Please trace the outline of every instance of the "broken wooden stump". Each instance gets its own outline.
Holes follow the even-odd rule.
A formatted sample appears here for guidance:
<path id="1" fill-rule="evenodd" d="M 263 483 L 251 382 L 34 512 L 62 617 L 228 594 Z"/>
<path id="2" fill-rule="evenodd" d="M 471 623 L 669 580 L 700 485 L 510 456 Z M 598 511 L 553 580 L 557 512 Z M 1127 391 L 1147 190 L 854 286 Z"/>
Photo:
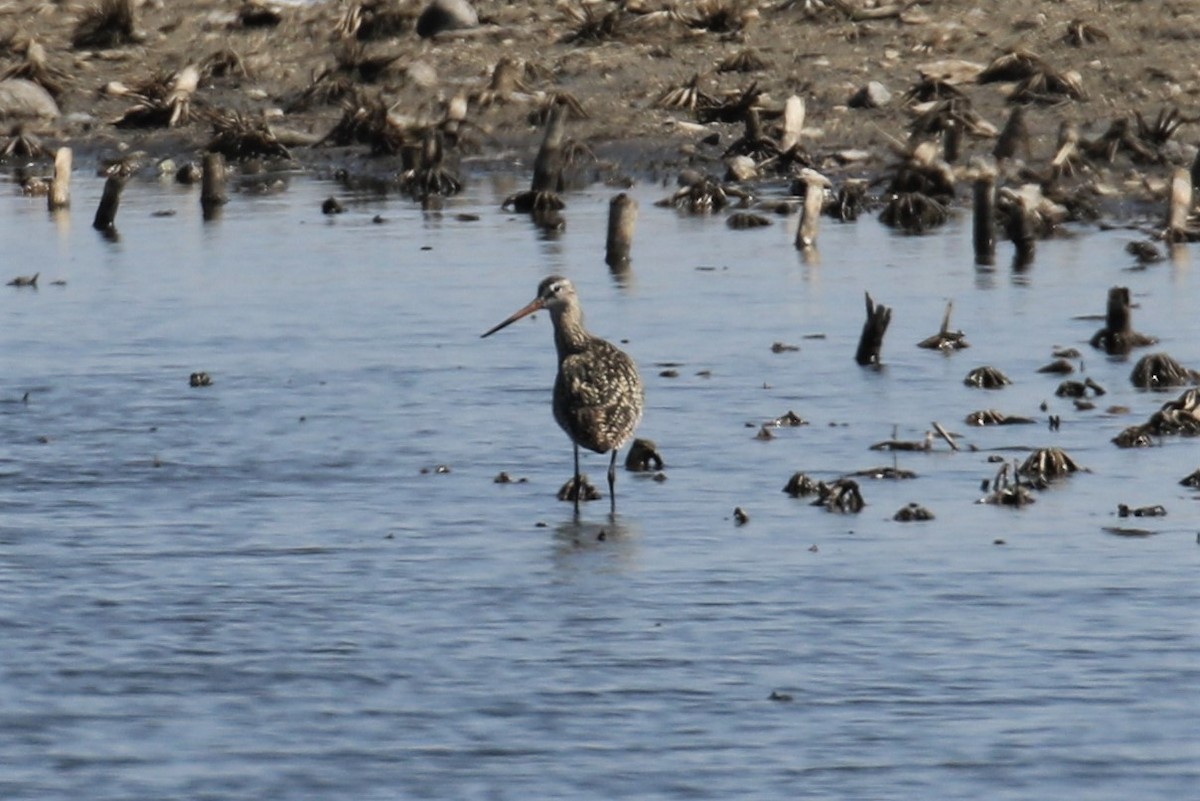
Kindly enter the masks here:
<path id="1" fill-rule="evenodd" d="M 1111 287 L 1108 293 L 1105 327 L 1098 331 L 1090 341 L 1092 347 L 1103 349 L 1108 355 L 1121 355 L 1129 353 L 1134 347 L 1142 347 L 1157 343 L 1157 339 L 1137 332 L 1132 329 L 1131 313 L 1132 303 L 1129 289 L 1125 287 Z"/>
<path id="2" fill-rule="evenodd" d="M 48 198 L 48 210 L 53 211 L 68 208 L 70 201 L 70 177 L 72 166 L 72 150 L 68 147 L 60 147 L 55 153 L 54 173 Z"/>
<path id="3" fill-rule="evenodd" d="M 614 271 L 628 267 L 631 260 L 631 248 L 638 212 L 638 203 L 626 193 L 620 193 L 610 201 L 606 246 L 606 262 Z"/>
<path id="4" fill-rule="evenodd" d="M 220 153 L 208 153 L 204 155 L 202 171 L 201 205 L 203 218 L 209 220 L 215 217 L 228 198 L 225 189 L 226 175 L 224 159 Z"/>
<path id="5" fill-rule="evenodd" d="M 805 192 L 799 227 L 795 243 L 797 249 L 807 249 L 815 246 L 819 228 L 819 220 L 825 204 L 826 191 L 833 186 L 829 179 L 811 168 L 803 168 L 798 176 L 803 183 Z"/>
<path id="6" fill-rule="evenodd" d="M 1197 232 L 1189 227 L 1189 221 L 1193 197 L 1193 185 L 1191 173 L 1187 169 L 1180 167 L 1174 170 L 1171 182 L 1171 192 L 1168 211 L 1167 227 L 1164 236 L 1165 240 L 1173 243 L 1190 241 L 1197 238 Z"/>
<path id="7" fill-rule="evenodd" d="M 123 174 L 112 174 L 107 178 L 93 223 L 93 229 L 113 235 L 116 231 L 115 220 L 119 205 L 120 196 L 125 184 L 126 178 Z"/>
<path id="8" fill-rule="evenodd" d="M 880 355 L 883 339 L 891 319 L 892 309 L 874 302 L 869 293 L 865 293 L 865 298 L 867 318 L 864 324 L 855 357 L 856 362 L 863 366 L 880 363 Z"/>
<path id="9" fill-rule="evenodd" d="M 976 265 L 994 265 L 995 257 L 995 192 L 996 174 L 994 169 L 989 168 L 980 171 L 973 182 L 973 237 Z"/>

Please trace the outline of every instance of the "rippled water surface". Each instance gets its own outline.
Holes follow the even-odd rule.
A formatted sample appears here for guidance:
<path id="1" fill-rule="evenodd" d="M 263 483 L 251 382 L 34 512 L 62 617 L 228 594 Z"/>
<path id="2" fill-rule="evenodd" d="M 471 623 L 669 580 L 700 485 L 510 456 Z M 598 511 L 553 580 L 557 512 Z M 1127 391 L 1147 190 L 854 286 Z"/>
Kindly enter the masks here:
<path id="1" fill-rule="evenodd" d="M 425 214 L 401 196 L 359 195 L 299 177 L 283 193 L 237 193 L 218 221 L 203 223 L 194 191 L 140 181 L 126 187 L 114 243 L 90 230 L 100 181 L 80 175 L 70 215 L 48 216 L 43 201 L 0 192 L 5 279 L 40 272 L 39 289 L 0 286 L 0 796 L 6 799 L 1055 798 L 1187 798 L 1200 786 L 1200 562 L 1198 494 L 1177 482 L 1200 465 L 1197 441 L 1169 439 L 1150 449 L 1119 451 L 1109 440 L 1175 396 L 1137 392 L 1128 381 L 1133 359 L 1110 359 L 1087 346 L 1111 285 L 1129 286 L 1138 305 L 1133 321 L 1181 363 L 1200 368 L 1200 292 L 1194 251 L 1137 272 L 1122 246 L 1140 234 L 1117 230 L 1042 243 L 1030 270 L 974 266 L 966 215 L 930 237 L 896 237 L 868 217 L 851 226 L 825 222 L 818 256 L 796 253 L 793 216 L 745 233 L 652 205 L 671 189 L 644 185 L 631 274 L 614 279 L 602 259 L 610 187 L 569 194 L 565 231 L 553 238 L 498 205 L 527 179 L 479 176 L 440 214 Z M 666 481 L 620 472 L 615 520 L 606 500 L 585 505 L 579 520 L 554 495 L 571 471 L 571 447 L 549 414 L 554 351 L 545 314 L 481 341 L 478 334 L 531 299 L 539 279 L 555 271 L 575 279 L 594 332 L 621 341 L 642 366 L 649 401 L 640 434 L 659 443 Z M 976 503 L 998 464 L 1055 445 L 1086 467 L 1019 510 Z M 834 515 L 780 491 L 795 470 L 821 479 L 892 464 L 918 474 L 909 481 L 859 479 L 867 505 L 859 515 Z M 1088 411 L 1053 395 L 1061 377 L 1036 373 L 1056 345 L 1080 348 L 1086 374 L 1109 391 Z M 864 315 L 864 291 L 895 310 L 879 371 L 852 362 Z M 972 347 L 949 357 L 914 346 L 937 329 L 947 300 Z M 959 453 L 937 438 L 928 454 L 869 451 L 888 438 L 920 440 L 935 421 L 962 437 Z M 1037 425 L 970 430 L 964 415 L 986 407 L 1037 418 Z M 962 377 L 981 364 L 1001 368 L 1014 384 L 995 393 L 965 388 Z M 760 424 L 792 409 L 811 424 L 755 439 Z M 1165 518 L 1117 518 L 1117 504 L 1165 506 Z M 891 515 L 915 500 L 937 519 L 902 525 Z M 325 218 L 319 203 L 337 193 L 349 211 Z M 587 453 L 584 466 L 601 485 L 606 459 Z M 209 372 L 213 386 L 190 388 L 193 371 Z"/>

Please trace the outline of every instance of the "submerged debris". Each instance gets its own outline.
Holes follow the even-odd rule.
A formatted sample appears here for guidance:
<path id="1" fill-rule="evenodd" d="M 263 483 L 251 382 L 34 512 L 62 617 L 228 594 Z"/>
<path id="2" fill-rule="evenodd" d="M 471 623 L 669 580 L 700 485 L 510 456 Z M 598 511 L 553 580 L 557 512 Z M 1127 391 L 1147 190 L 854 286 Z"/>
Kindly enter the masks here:
<path id="1" fill-rule="evenodd" d="M 969 346 L 965 339 L 965 334 L 961 331 L 949 331 L 949 325 L 953 304 L 951 300 L 947 305 L 939 332 L 919 342 L 918 347 L 929 349 L 936 349 L 944 351 L 950 351 L 968 348 Z"/>
<path id="2" fill-rule="evenodd" d="M 782 491 L 793 497 L 802 497 L 814 494 L 818 491 L 818 483 L 802 472 L 796 472 L 791 476 Z"/>
<path id="3" fill-rule="evenodd" d="M 625 461 L 625 468 L 630 471 L 637 472 L 645 472 L 662 470 L 664 466 L 664 461 L 660 454 L 654 441 L 642 438 L 638 438 L 633 441 Z"/>
<path id="4" fill-rule="evenodd" d="M 877 442 L 868 447 L 874 451 L 928 451 L 932 449 L 933 437 L 933 432 L 927 431 L 923 440 L 909 441 L 895 439 L 895 432 L 893 432 L 893 438 L 888 440 Z"/>
<path id="5" fill-rule="evenodd" d="M 583 474 L 579 478 L 577 483 L 575 477 L 567 480 L 558 491 L 557 498 L 561 501 L 590 501 L 599 500 L 602 496 L 598 489 L 591 483 L 587 475 Z"/>
<path id="6" fill-rule="evenodd" d="M 1061 382 L 1055 392 L 1056 397 L 1077 398 L 1082 398 L 1087 396 L 1090 391 L 1097 397 L 1101 396 L 1106 394 L 1106 390 L 1099 384 L 1089 377 L 1082 381 L 1069 380 Z"/>
<path id="7" fill-rule="evenodd" d="M 1066 476 L 1081 469 L 1075 461 L 1062 449 L 1055 447 L 1037 449 L 1019 466 L 1017 473 L 1023 476 L 1040 481 L 1049 481 Z"/>
<path id="8" fill-rule="evenodd" d="M 964 384 L 970 387 L 986 389 L 999 389 L 1012 383 L 1010 379 L 998 369 L 990 366 L 981 366 L 970 371 L 964 379 Z"/>
<path id="9" fill-rule="evenodd" d="M 859 513 L 865 505 L 857 482 L 847 478 L 840 478 L 828 484 L 821 482 L 817 485 L 818 498 L 811 505 L 825 507 L 827 511 L 843 513 Z"/>
<path id="10" fill-rule="evenodd" d="M 1105 327 L 1096 332 L 1090 340 L 1092 347 L 1104 350 L 1107 354 L 1114 355 L 1126 354 L 1135 347 L 1143 347 L 1158 343 L 1156 338 L 1132 330 L 1131 311 L 1133 307 L 1130 291 L 1127 287 L 1111 287 L 1108 293 L 1107 299 Z"/>
<path id="11" fill-rule="evenodd" d="M 1146 447 L 1153 444 L 1153 438 L 1172 435 L 1189 436 L 1200 436 L 1200 389 L 1193 388 L 1185 391 L 1177 398 L 1164 404 L 1160 409 L 1151 415 L 1145 423 L 1125 429 L 1112 440 L 1119 447 Z"/>
<path id="12" fill-rule="evenodd" d="M 1200 372 L 1184 367 L 1168 354 L 1160 352 L 1144 356 L 1136 364 L 1132 371 L 1130 379 L 1134 386 L 1144 389 L 1163 389 L 1200 383 Z"/>
<path id="13" fill-rule="evenodd" d="M 925 507 L 915 502 L 911 502 L 895 513 L 893 520 L 900 522 L 926 521 L 935 519 L 933 513 Z"/>
<path id="14" fill-rule="evenodd" d="M 1022 483 L 1018 471 L 1014 469 L 1010 471 L 1011 465 L 1005 461 L 990 484 L 985 478 L 984 483 L 984 491 L 988 490 L 990 485 L 991 491 L 977 502 L 987 504 L 1022 507 L 1034 503 L 1035 499 L 1031 487 Z"/>
<path id="15" fill-rule="evenodd" d="M 972 412 L 966 416 L 965 421 L 968 425 L 981 426 L 1005 425 L 1032 424 L 1036 422 L 1033 418 L 1007 415 L 993 409 Z"/>
<path id="16" fill-rule="evenodd" d="M 1167 515 L 1166 509 L 1161 505 L 1157 505 L 1132 508 L 1123 503 L 1118 505 L 1117 515 L 1122 518 L 1131 516 L 1138 517 L 1159 517 Z"/>
<path id="17" fill-rule="evenodd" d="M 680 179 L 683 184 L 668 200 L 660 201 L 658 205 L 667 205 L 695 214 L 708 214 L 720 211 L 730 205 L 733 199 L 737 199 L 744 203 L 750 199 L 750 194 L 734 186 L 726 186 L 708 175 L 681 175 Z"/>

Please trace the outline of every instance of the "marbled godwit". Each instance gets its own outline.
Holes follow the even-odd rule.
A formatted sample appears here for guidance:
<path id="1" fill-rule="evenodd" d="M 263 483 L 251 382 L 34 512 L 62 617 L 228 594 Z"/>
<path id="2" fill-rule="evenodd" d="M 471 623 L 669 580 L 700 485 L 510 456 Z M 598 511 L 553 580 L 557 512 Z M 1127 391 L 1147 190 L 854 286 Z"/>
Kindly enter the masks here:
<path id="1" fill-rule="evenodd" d="M 574 444 L 574 492 L 576 512 L 582 479 L 579 466 L 580 445 L 598 453 L 612 452 L 607 474 L 611 509 L 615 513 L 615 464 L 618 451 L 632 435 L 642 416 L 644 401 L 644 388 L 635 363 L 628 355 L 607 341 L 591 334 L 584 328 L 582 309 L 573 284 L 562 276 L 550 276 L 543 280 L 533 301 L 481 336 L 485 337 L 538 310 L 545 309 L 550 312 L 558 358 L 558 370 L 554 385 L 552 406 L 555 419 Z"/>

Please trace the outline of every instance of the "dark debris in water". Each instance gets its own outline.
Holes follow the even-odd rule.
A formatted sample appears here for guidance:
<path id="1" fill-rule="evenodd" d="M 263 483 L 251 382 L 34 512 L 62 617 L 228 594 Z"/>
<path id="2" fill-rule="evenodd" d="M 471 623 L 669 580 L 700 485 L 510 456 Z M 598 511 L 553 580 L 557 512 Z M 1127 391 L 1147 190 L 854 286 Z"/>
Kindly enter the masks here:
<path id="1" fill-rule="evenodd" d="M 972 369 L 964 379 L 964 384 L 970 387 L 986 389 L 999 389 L 1012 383 L 1006 375 L 998 369 L 990 366 L 984 366 Z"/>
<path id="2" fill-rule="evenodd" d="M 1160 409 L 1151 415 L 1145 423 L 1125 429 L 1112 440 L 1119 448 L 1146 447 L 1154 444 L 1153 438 L 1173 435 L 1186 436 L 1200 436 L 1200 389 L 1193 388 L 1185 391 L 1177 398 L 1162 405 Z"/>
<path id="3" fill-rule="evenodd" d="M 895 513 L 893 520 L 900 522 L 926 521 L 934 519 L 934 514 L 925 507 L 914 502 L 910 502 Z"/>
<path id="4" fill-rule="evenodd" d="M 814 494 L 817 492 L 818 483 L 802 472 L 796 472 L 791 476 L 782 491 L 793 497 L 802 497 Z"/>
<path id="5" fill-rule="evenodd" d="M 1106 526 L 1102 529 L 1107 533 L 1117 536 L 1129 538 L 1143 538 L 1155 535 L 1159 532 L 1148 529 L 1112 526 Z"/>
<path id="6" fill-rule="evenodd" d="M 626 469 L 633 472 L 642 472 L 661 471 L 664 466 L 664 461 L 655 442 L 649 439 L 637 438 L 633 442 L 626 457 L 625 464 Z"/>
<path id="7" fill-rule="evenodd" d="M 1018 473 L 1022 476 L 1036 480 L 1049 481 L 1067 476 L 1083 469 L 1064 450 L 1055 447 L 1037 449 L 1018 467 Z"/>
<path id="8" fill-rule="evenodd" d="M 828 484 L 821 482 L 817 485 L 818 498 L 811 505 L 824 507 L 827 511 L 841 513 L 859 513 L 866 505 L 861 493 L 858 483 L 848 478 L 840 478 Z"/>
<path id="9" fill-rule="evenodd" d="M 1125 518 L 1130 516 L 1137 517 L 1159 517 L 1164 516 L 1168 513 L 1163 505 L 1156 505 L 1132 508 L 1123 503 L 1118 505 L 1117 513 L 1119 517 Z"/>
<path id="10" fill-rule="evenodd" d="M 1135 365 L 1131 373 L 1130 379 L 1134 386 L 1144 389 L 1161 389 L 1192 385 L 1200 383 L 1200 371 L 1185 367 L 1164 351 L 1143 356 Z"/>
<path id="11" fill-rule="evenodd" d="M 574 476 L 561 486 L 556 497 L 561 501 L 594 501 L 602 498 L 600 491 L 591 483 L 586 474 L 579 476 L 578 483 Z"/>

